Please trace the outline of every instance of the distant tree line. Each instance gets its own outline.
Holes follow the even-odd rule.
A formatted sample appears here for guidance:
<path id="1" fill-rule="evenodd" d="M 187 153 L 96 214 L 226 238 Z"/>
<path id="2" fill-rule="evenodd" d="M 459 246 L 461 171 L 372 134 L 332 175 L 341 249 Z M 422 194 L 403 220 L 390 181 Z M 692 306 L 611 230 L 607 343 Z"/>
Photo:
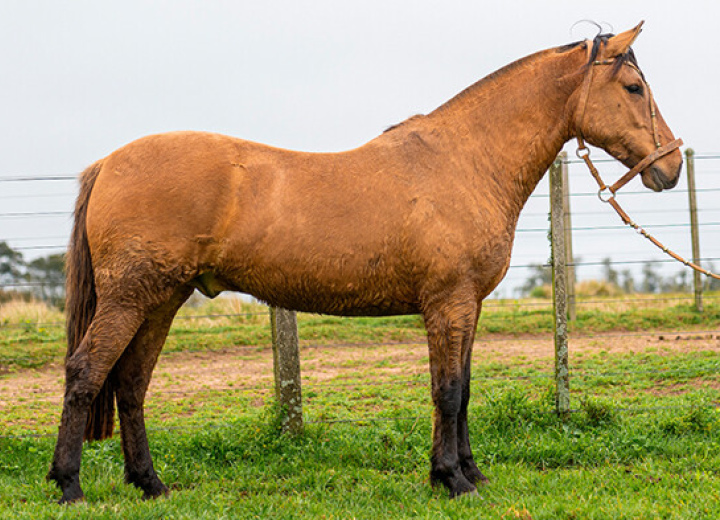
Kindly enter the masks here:
<path id="1" fill-rule="evenodd" d="M 693 274 L 689 268 L 685 268 L 675 273 L 665 277 L 660 274 L 652 262 L 643 263 L 640 279 L 636 279 L 630 269 L 615 270 L 610 258 L 604 258 L 602 262 L 602 276 L 600 282 L 604 283 L 604 291 L 608 294 L 624 293 L 628 294 L 637 293 L 664 293 L 691 292 L 693 288 Z M 531 264 L 530 269 L 530 274 L 518 291 L 524 296 L 549 297 L 549 288 L 552 283 L 552 270 L 550 266 L 539 264 Z M 705 290 L 720 290 L 720 281 L 712 278 L 705 278 Z M 709 265 L 710 270 L 714 271 L 713 265 Z M 598 290 L 598 285 L 594 284 L 595 290 Z"/>
<path id="2" fill-rule="evenodd" d="M 1 240 L 0 245 L 0 302 L 16 299 L 39 299 L 59 307 L 63 306 L 65 295 L 65 254 L 54 254 L 26 261 L 22 253 L 13 249 L 5 242 Z"/>
<path id="3" fill-rule="evenodd" d="M 26 261 L 22 253 L 13 249 L 5 241 L 0 241 L 0 303 L 13 299 L 39 299 L 61 308 L 64 304 L 65 294 L 65 253 L 54 254 Z M 683 269 L 669 276 L 663 277 L 657 270 L 653 263 L 647 262 L 642 267 L 640 279 L 636 279 L 630 269 L 618 270 L 614 268 L 610 258 L 604 258 L 602 262 L 601 286 L 595 285 L 593 290 L 611 294 L 687 292 L 692 291 L 692 272 L 688 269 Z M 530 274 L 518 291 L 522 296 L 549 297 L 552 280 L 552 270 L 548 265 L 534 264 L 530 266 Z M 705 290 L 720 290 L 720 281 L 708 277 L 705 281 Z M 710 270 L 715 271 L 711 264 Z"/>

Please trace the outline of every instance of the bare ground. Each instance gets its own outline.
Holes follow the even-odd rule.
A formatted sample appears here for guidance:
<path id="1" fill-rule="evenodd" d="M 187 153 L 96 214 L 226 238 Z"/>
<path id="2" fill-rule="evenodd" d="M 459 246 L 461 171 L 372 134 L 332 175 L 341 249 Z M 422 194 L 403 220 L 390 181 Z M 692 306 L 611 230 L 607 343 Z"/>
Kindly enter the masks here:
<path id="1" fill-rule="evenodd" d="M 265 389 L 272 388 L 272 350 L 255 347 L 233 347 L 222 351 L 173 353 L 162 356 L 155 371 L 148 398 L 162 394 L 164 399 L 181 399 L 190 394 L 205 390 L 260 388 Z M 387 344 L 367 346 L 317 346 L 301 348 L 301 369 L 304 383 L 317 384 L 357 376 L 361 370 L 367 380 L 377 380 L 400 375 L 410 378 L 427 372 L 427 348 L 420 338 L 417 343 Z M 696 333 L 680 335 L 675 334 L 635 335 L 606 334 L 590 337 L 572 338 L 570 347 L 571 357 L 603 352 L 615 354 L 632 352 L 689 353 L 696 351 L 720 351 L 720 335 Z M 23 402 L 42 402 L 61 407 L 64 377 L 61 365 L 53 364 L 37 370 L 21 370 L 0 375 L 0 413 Z M 476 361 L 501 363 L 511 361 L 525 363 L 546 359 L 551 367 L 554 349 L 552 337 L 546 335 L 533 337 L 500 337 L 496 335 L 477 341 L 474 354 Z"/>

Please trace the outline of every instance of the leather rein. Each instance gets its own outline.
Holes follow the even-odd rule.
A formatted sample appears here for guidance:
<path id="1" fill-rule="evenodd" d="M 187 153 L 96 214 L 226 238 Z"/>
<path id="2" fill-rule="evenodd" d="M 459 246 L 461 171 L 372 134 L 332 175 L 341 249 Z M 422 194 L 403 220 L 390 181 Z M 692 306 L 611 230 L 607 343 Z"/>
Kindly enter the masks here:
<path id="1" fill-rule="evenodd" d="M 594 67 L 614 64 L 617 58 L 610 60 L 594 61 L 590 63 L 582 87 L 579 104 L 575 116 L 575 123 L 578 145 L 576 155 L 585 162 L 591 174 L 599 186 L 598 196 L 601 201 L 609 204 L 616 212 L 624 223 L 635 230 L 672 258 L 705 275 L 720 280 L 720 276 L 682 257 L 665 246 L 630 218 L 615 198 L 616 192 L 656 161 L 681 147 L 684 142 L 679 138 L 663 145 L 660 140 L 657 121 L 657 115 L 653 95 L 648 83 L 635 65 L 626 61 L 625 64 L 637 70 L 648 93 L 653 135 L 656 150 L 645 157 L 612 185 L 607 186 L 601 177 L 599 172 L 590 159 L 590 149 L 586 146 L 581 130 L 589 96 Z M 588 55 L 591 56 L 593 42 L 588 41 Z M 606 190 L 610 195 L 603 196 Z"/>

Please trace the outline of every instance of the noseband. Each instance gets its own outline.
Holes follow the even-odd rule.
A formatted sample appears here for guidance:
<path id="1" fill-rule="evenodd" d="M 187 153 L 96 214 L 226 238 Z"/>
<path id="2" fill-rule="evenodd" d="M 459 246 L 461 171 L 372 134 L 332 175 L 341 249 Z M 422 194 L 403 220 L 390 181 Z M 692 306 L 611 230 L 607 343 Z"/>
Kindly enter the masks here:
<path id="1" fill-rule="evenodd" d="M 585 144 L 581 129 L 589 95 L 593 72 L 595 66 L 610 65 L 615 63 L 615 59 L 611 60 L 594 61 L 590 63 L 582 87 L 579 105 L 576 111 L 575 123 L 578 145 L 576 155 L 584 161 L 599 186 L 598 196 L 600 200 L 611 205 L 625 224 L 631 227 L 672 258 L 697 271 L 709 277 L 720 279 L 720 275 L 711 272 L 694 263 L 687 260 L 665 246 L 640 226 L 634 222 L 620 206 L 615 197 L 616 192 L 641 172 L 659 159 L 679 148 L 683 143 L 682 139 L 678 138 L 664 145 L 661 144 L 658 130 L 657 117 L 653 95 L 649 85 L 638 68 L 633 64 L 626 61 L 625 64 L 635 69 L 641 78 L 648 93 L 653 135 L 656 150 L 642 159 L 630 170 L 611 186 L 605 184 L 590 158 L 590 151 Z M 588 42 L 588 55 L 592 55 L 592 42 Z M 603 193 L 607 189 L 611 194 L 603 199 Z"/>

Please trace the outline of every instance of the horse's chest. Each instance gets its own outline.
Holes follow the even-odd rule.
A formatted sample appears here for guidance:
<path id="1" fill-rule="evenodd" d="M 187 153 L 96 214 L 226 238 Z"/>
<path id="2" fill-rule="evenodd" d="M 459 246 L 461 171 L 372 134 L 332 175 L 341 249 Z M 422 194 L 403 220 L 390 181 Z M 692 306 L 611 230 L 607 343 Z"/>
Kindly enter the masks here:
<path id="1" fill-rule="evenodd" d="M 501 229 L 485 227 L 476 233 L 467 251 L 472 268 L 482 292 L 489 294 L 498 285 L 505 275 L 509 266 L 514 238 L 514 227 L 505 226 Z"/>

